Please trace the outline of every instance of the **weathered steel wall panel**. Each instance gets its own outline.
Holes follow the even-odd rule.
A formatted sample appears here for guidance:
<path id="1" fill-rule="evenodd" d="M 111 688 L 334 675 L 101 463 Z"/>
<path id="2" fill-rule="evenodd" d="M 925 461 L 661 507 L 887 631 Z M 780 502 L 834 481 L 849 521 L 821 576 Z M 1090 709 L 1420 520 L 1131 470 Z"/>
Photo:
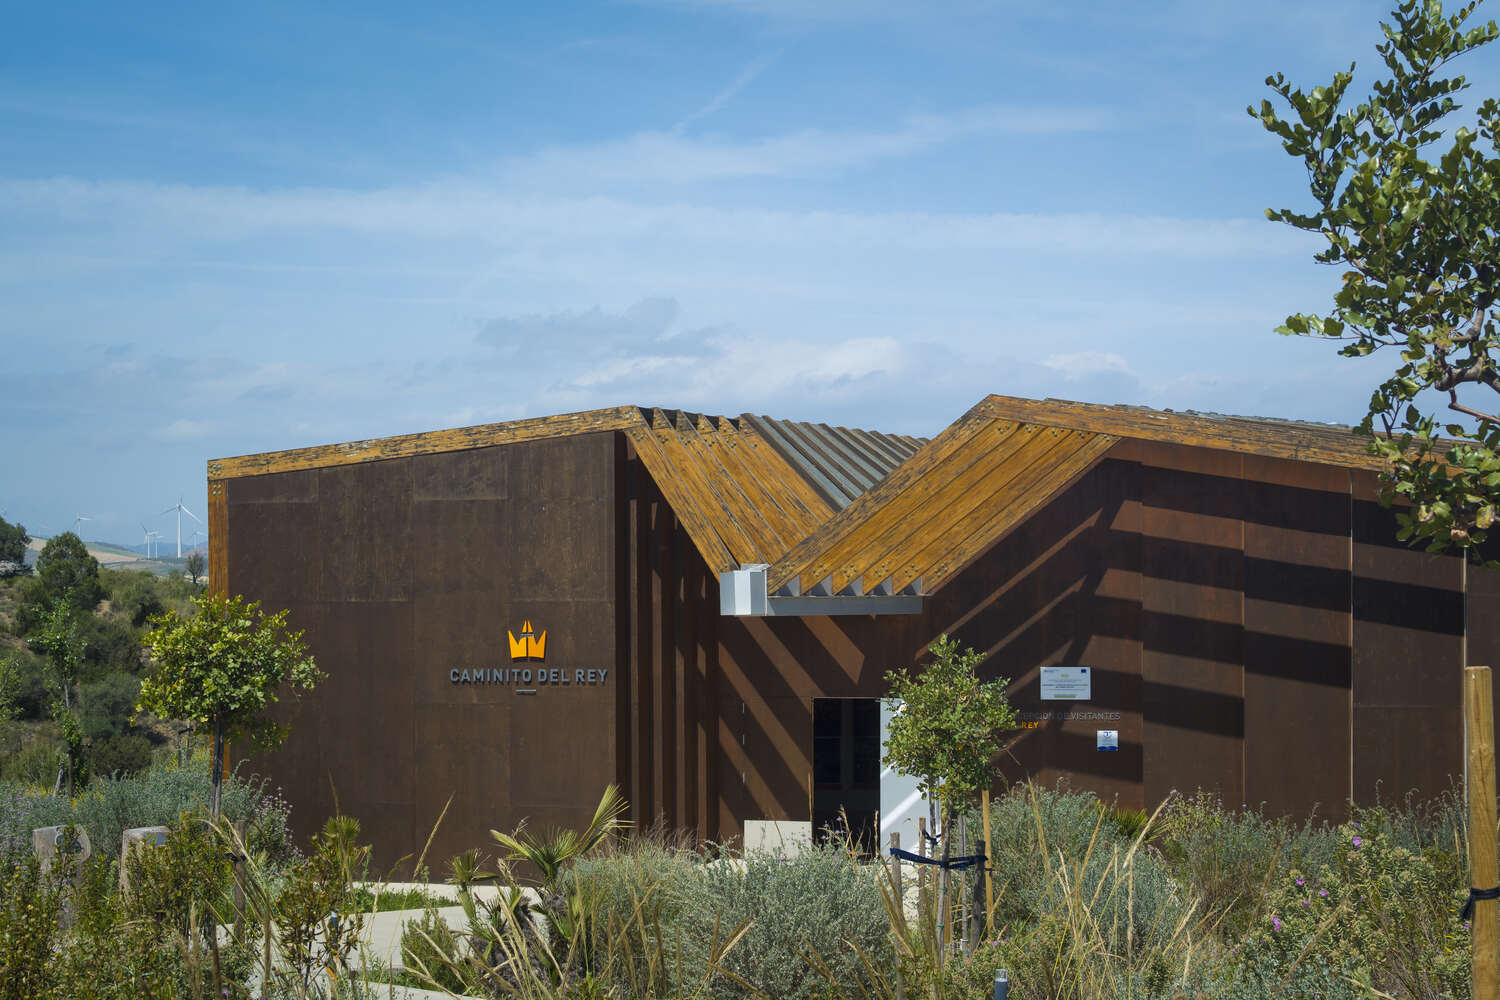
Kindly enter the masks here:
<path id="1" fill-rule="evenodd" d="M 1357 494 L 1353 514 L 1353 791 L 1359 801 L 1399 799 L 1411 791 L 1426 797 L 1445 791 L 1462 770 L 1461 687 L 1463 651 L 1463 568 L 1458 558 L 1431 556 L 1398 543 L 1393 513 Z"/>
<path id="2" fill-rule="evenodd" d="M 1144 442 L 1140 447 L 1142 496 L 1142 613 L 1145 800 L 1153 805 L 1174 790 L 1206 789 L 1220 794 L 1230 805 L 1243 802 L 1244 678 L 1243 590 L 1244 580 L 1241 455 Z"/>
<path id="3" fill-rule="evenodd" d="M 1349 768 L 1350 724 L 1352 559 L 1350 482 L 1347 470 L 1247 455 L 1244 470 L 1245 603 L 1244 695 L 1245 801 L 1274 815 L 1307 815 L 1315 805 L 1323 818 L 1341 818 L 1351 793 Z"/>
<path id="4" fill-rule="evenodd" d="M 616 695 L 616 434 L 609 432 L 227 480 L 227 525 L 234 547 L 246 554 L 228 572 L 227 589 L 290 608 L 328 679 L 313 697 L 284 709 L 293 734 L 284 748 L 255 761 L 295 802 L 294 825 L 305 836 L 338 806 L 360 819 L 379 867 L 418 850 L 451 795 L 453 800 L 428 857 L 438 865 L 462 848 L 485 845 L 490 827 L 586 823 L 603 787 L 618 776 L 614 733 L 620 702 Z M 453 681 L 452 671 L 542 669 L 609 669 L 606 681 L 588 686 L 531 683 L 537 694 L 517 694 L 518 683 Z M 548 636 L 544 662 L 511 662 L 507 633 L 530 621 Z"/>

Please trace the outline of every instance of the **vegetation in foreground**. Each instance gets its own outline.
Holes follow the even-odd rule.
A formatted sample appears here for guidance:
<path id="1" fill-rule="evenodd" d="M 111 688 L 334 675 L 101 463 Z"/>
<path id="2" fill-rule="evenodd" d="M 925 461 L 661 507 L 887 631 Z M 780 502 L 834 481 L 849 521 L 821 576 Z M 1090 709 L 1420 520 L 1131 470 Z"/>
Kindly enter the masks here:
<path id="1" fill-rule="evenodd" d="M 1467 883 L 1463 812 L 1454 794 L 1429 804 L 1355 809 L 1347 822 L 1297 824 L 1228 809 L 1207 795 L 1174 798 L 1152 817 L 1109 809 L 1088 793 L 1021 785 L 992 804 L 995 904 L 975 947 L 937 948 L 931 907 L 938 894 L 905 867 L 903 906 L 892 893 L 889 871 L 836 840 L 795 857 L 738 855 L 658 834 L 629 833 L 617 823 L 622 800 L 612 795 L 588 831 L 513 832 L 496 837 L 494 860 L 472 852 L 447 864 L 450 887 L 403 900 L 413 908 L 394 976 L 358 944 L 363 923 L 392 899 L 368 890 L 368 858 L 352 818 L 331 819 L 304 854 L 286 836 L 287 807 L 253 782 L 233 778 L 224 786 L 224 820 L 209 820 L 207 769 L 201 763 L 99 782 L 73 803 L 0 782 L 0 998 L 386 997 L 389 979 L 470 996 L 527 998 L 891 1000 L 900 981 L 908 998 L 988 998 L 996 969 L 1009 971 L 1012 998 L 1062 1000 L 1199 997 L 1456 998 L 1468 996 L 1467 931 L 1458 916 Z M 76 867 L 67 857 L 45 873 L 30 852 L 30 829 L 71 822 L 85 827 L 95 855 Z M 122 889 L 118 845 L 121 828 L 163 822 L 174 831 L 165 847 L 134 850 Z M 465 916 L 451 928 L 438 909 L 456 898 Z M 970 899 L 972 887 L 956 875 L 951 900 Z"/>

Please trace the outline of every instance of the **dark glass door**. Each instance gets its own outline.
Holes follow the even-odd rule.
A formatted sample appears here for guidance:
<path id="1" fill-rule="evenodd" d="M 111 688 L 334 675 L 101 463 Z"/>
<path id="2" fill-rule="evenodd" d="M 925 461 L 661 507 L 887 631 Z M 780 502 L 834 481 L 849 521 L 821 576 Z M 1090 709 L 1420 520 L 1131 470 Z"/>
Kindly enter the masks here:
<path id="1" fill-rule="evenodd" d="M 815 699 L 813 703 L 813 815 L 814 835 L 821 843 L 832 832 L 845 830 L 868 851 L 876 849 L 876 824 L 880 798 L 880 760 L 879 703 L 877 699 Z"/>

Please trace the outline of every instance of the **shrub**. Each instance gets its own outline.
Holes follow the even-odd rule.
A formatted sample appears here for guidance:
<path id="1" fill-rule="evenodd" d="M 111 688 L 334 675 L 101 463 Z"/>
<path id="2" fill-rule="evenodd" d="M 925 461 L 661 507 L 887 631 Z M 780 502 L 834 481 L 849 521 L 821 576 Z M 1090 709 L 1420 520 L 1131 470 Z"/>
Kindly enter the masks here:
<path id="1" fill-rule="evenodd" d="M 41 873 L 39 864 L 34 857 L 28 857 L 13 865 L 5 865 L 0 875 L 0 997 L 4 1000 L 25 1000 L 44 995 L 50 979 L 50 967 L 56 945 L 62 901 L 61 885 L 58 881 Z"/>
<path id="2" fill-rule="evenodd" d="M 6 759 L 0 771 L 0 778 L 8 783 L 50 791 L 57 776 L 60 760 L 58 747 L 52 741 L 37 741 L 23 748 Z"/>
<path id="3" fill-rule="evenodd" d="M 124 733 L 95 743 L 90 749 L 89 760 L 90 771 L 95 774 L 117 777 L 127 777 L 135 775 L 149 768 L 152 762 L 152 747 L 149 739 L 139 733 Z"/>
<path id="4" fill-rule="evenodd" d="M 1365 811 L 1364 818 L 1341 826 L 1336 831 L 1342 849 L 1331 863 L 1312 873 L 1294 869 L 1279 879 L 1267 898 L 1267 914 L 1252 928 L 1245 945 L 1247 961 L 1259 961 L 1279 970 L 1292 967 L 1305 952 L 1316 952 L 1331 966 L 1352 967 L 1367 976 L 1374 986 L 1403 997 L 1457 996 L 1467 990 L 1469 974 L 1468 935 L 1457 918 L 1467 892 L 1441 875 L 1431 860 L 1397 843 L 1377 812 Z"/>
<path id="5" fill-rule="evenodd" d="M 894 963 L 888 920 L 879 884 L 880 869 L 860 864 L 837 846 L 827 845 L 787 858 L 763 854 L 750 855 L 739 865 L 725 860 L 707 865 L 677 886 L 672 904 L 679 909 L 671 932 L 681 937 L 684 964 L 695 977 L 710 962 L 710 950 L 747 924 L 749 929 L 722 961 L 722 967 L 765 994 L 783 1000 L 825 996 L 827 981 L 815 966 L 821 961 L 849 994 L 871 979 L 861 953 L 886 974 Z M 755 995 L 737 980 L 720 973 L 711 978 L 714 997 L 747 997 Z"/>
<path id="6" fill-rule="evenodd" d="M 678 936 L 670 931 L 703 858 L 699 853 L 657 837 L 638 837 L 603 853 L 578 860 L 562 881 L 562 892 L 578 898 L 581 911 L 587 914 L 587 941 L 583 943 L 583 959 L 588 971 L 608 982 L 620 984 L 632 998 L 666 994 L 671 972 L 678 964 Z"/>
<path id="7" fill-rule="evenodd" d="M 1262 899 L 1278 866 L 1303 863 L 1319 855 L 1320 836 L 1310 824 L 1299 839 L 1288 822 L 1268 820 L 1257 811 L 1232 811 L 1225 808 L 1217 796 L 1201 790 L 1191 797 L 1172 796 L 1158 818 L 1158 834 L 1153 840 L 1178 882 L 1191 888 L 1201 900 L 1205 912 L 1230 939 L 1240 937 L 1262 912 Z"/>
<path id="8" fill-rule="evenodd" d="M 86 737 L 94 741 L 103 741 L 126 732 L 140 687 L 139 679 L 128 673 L 117 672 L 106 675 L 97 681 L 81 686 L 81 721 Z M 107 770 L 94 772 L 101 774 L 111 773 Z"/>
<path id="9" fill-rule="evenodd" d="M 96 853 L 113 859 L 118 856 L 122 831 L 132 827 L 174 824 L 182 813 L 208 803 L 210 783 L 206 765 L 201 761 L 182 766 L 158 766 L 135 776 L 97 779 L 73 802 L 4 785 L 5 791 L 16 805 L 16 816 L 4 817 L 8 823 L 19 822 L 19 829 L 0 830 L 0 836 L 24 836 L 28 844 L 31 828 L 76 823 L 87 831 Z M 295 853 L 287 822 L 289 810 L 285 802 L 270 792 L 262 781 L 243 777 L 237 770 L 226 780 L 224 788 L 224 816 L 231 820 L 246 820 L 250 848 L 283 860 Z"/>

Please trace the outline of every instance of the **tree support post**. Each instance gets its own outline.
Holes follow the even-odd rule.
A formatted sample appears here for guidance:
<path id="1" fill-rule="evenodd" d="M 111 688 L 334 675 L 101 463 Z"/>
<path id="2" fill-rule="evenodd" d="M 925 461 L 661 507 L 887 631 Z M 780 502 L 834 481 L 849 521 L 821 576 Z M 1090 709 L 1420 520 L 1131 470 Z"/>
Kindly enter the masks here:
<path id="1" fill-rule="evenodd" d="M 1465 669 L 1464 702 L 1467 755 L 1467 792 L 1469 811 L 1468 840 L 1471 889 L 1492 890 L 1500 885 L 1500 859 L 1497 855 L 1496 830 L 1496 786 L 1492 680 L 1491 669 L 1486 666 L 1470 666 Z M 1474 1000 L 1500 1000 L 1500 900 L 1470 898 L 1473 909 L 1471 928 L 1472 942 L 1471 995 Z"/>
<path id="2" fill-rule="evenodd" d="M 891 860 L 891 879 L 895 905 L 899 919 L 897 925 L 904 923 L 905 912 L 903 887 L 901 873 L 901 858 L 893 852 L 900 850 L 900 833 L 894 831 L 890 834 Z M 906 1000 L 904 977 L 901 969 L 899 948 L 894 978 L 895 1000 Z"/>

